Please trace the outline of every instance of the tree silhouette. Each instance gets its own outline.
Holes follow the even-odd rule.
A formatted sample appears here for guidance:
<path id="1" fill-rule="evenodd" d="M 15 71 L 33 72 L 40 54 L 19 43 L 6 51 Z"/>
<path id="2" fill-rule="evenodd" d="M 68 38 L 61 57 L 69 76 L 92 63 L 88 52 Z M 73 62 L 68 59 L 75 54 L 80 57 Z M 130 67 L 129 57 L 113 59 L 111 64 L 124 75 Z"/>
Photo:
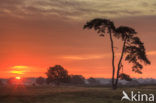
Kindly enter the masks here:
<path id="1" fill-rule="evenodd" d="M 115 33 L 115 27 L 113 22 L 107 19 L 96 18 L 98 19 L 94 19 L 86 23 L 83 28 L 86 29 L 94 29 L 99 35 L 100 36 L 104 37 L 106 32 L 109 34 L 110 39 L 111 43 L 112 57 L 112 70 L 113 68 L 112 77 L 112 87 L 114 87 L 114 79 L 115 71 L 114 54 L 115 56 L 114 49 L 114 45 L 112 37 L 112 33 L 115 35 L 114 31 Z"/>
<path id="2" fill-rule="evenodd" d="M 117 28 L 116 29 L 116 35 L 117 33 L 116 37 L 118 38 L 122 38 L 121 39 L 123 42 L 123 46 L 120 59 L 118 64 L 117 75 L 116 81 L 115 84 L 115 88 L 117 88 L 118 80 L 119 77 L 125 77 L 125 79 L 126 79 L 130 77 L 126 75 L 128 74 L 120 74 L 120 69 L 123 67 L 122 62 L 123 57 L 125 56 L 125 60 L 128 61 L 128 62 L 133 64 L 132 68 L 132 72 L 133 71 L 137 73 L 142 73 L 141 70 L 143 67 L 144 66 L 140 63 L 143 62 L 146 64 L 150 64 L 150 62 L 147 57 L 146 54 L 145 50 L 144 45 L 139 38 L 139 37 L 136 36 L 137 32 L 132 28 L 125 26 L 121 26 Z M 129 80 L 131 79 L 127 79 Z"/>
<path id="3" fill-rule="evenodd" d="M 66 83 L 69 82 L 69 78 L 70 78 L 68 74 L 67 70 L 66 70 L 60 65 L 56 65 L 53 67 L 49 67 L 49 69 L 47 73 L 46 74 L 48 78 L 47 77 L 47 81 L 48 85 L 50 83 L 56 83 L 54 84 L 59 85 L 62 81 L 62 83 Z"/>
<path id="4" fill-rule="evenodd" d="M 85 84 L 85 78 L 81 75 L 71 75 L 70 78 L 70 83 L 76 85 Z"/>
<path id="5" fill-rule="evenodd" d="M 121 80 L 132 81 L 132 78 L 128 75 L 124 73 L 122 73 L 117 77 L 120 78 Z"/>
<path id="6" fill-rule="evenodd" d="M 36 83 L 40 85 L 44 84 L 45 83 L 45 79 L 43 77 L 39 77 L 36 79 Z"/>
<path id="7" fill-rule="evenodd" d="M 90 85 L 99 85 L 101 83 L 99 81 L 94 78 L 90 77 L 87 81 L 88 81 Z"/>
<path id="8" fill-rule="evenodd" d="M 106 31 L 107 31 L 107 34 L 109 34 L 111 43 L 112 55 L 112 66 L 113 70 L 112 75 L 112 85 L 113 89 L 115 89 L 117 88 L 118 80 L 119 78 L 124 79 L 130 80 L 130 78 L 127 74 L 123 73 L 120 73 L 121 68 L 123 68 L 122 60 L 124 57 L 125 55 L 125 61 L 129 61 L 128 62 L 133 64 L 132 71 L 136 72 L 137 73 L 142 73 L 141 70 L 143 67 L 144 66 L 140 63 L 143 62 L 146 64 L 150 64 L 150 62 L 147 57 L 146 54 L 145 50 L 144 45 L 139 38 L 139 37 L 136 36 L 137 32 L 132 28 L 125 26 L 121 26 L 117 28 L 115 27 L 113 22 L 107 19 L 94 19 L 88 22 L 84 25 L 84 29 L 94 29 L 100 36 L 104 36 Z M 122 50 L 120 58 L 118 63 L 117 70 L 117 75 L 116 79 L 114 79 L 115 71 L 114 58 L 115 60 L 114 53 L 114 46 L 112 36 L 112 32 L 113 34 L 113 36 L 117 38 L 122 40 L 123 42 Z"/>

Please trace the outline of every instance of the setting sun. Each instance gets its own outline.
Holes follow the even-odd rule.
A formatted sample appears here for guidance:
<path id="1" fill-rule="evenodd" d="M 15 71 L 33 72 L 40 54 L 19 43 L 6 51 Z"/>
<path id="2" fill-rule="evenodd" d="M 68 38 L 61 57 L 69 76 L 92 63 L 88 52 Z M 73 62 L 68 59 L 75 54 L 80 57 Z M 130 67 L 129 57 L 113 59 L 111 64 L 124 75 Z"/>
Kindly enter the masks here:
<path id="1" fill-rule="evenodd" d="M 20 77 L 16 77 L 16 79 L 20 80 L 22 78 Z"/>

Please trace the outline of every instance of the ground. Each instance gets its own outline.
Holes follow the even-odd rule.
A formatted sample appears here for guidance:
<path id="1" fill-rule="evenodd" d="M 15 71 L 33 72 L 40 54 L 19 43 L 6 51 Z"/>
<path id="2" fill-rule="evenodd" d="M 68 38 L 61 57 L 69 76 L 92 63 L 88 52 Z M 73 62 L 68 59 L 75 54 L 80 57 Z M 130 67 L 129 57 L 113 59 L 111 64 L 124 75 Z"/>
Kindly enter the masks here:
<path id="1" fill-rule="evenodd" d="M 156 95 L 156 88 L 155 86 L 151 86 L 133 87 L 121 87 L 116 90 L 112 90 L 111 87 L 85 87 L 67 86 L 62 86 L 58 87 L 44 86 L 38 87 L 28 86 L 30 87 L 23 86 L 17 87 L 19 86 L 15 86 L 13 87 L 1 87 L 0 90 L 0 103 L 130 103 L 127 101 L 121 101 L 122 93 L 123 90 L 127 92 L 128 94 L 131 90 L 132 91 L 136 92 L 139 91 L 142 93 L 152 93 Z M 144 102 L 136 102 L 139 103 L 146 103 Z M 135 103 L 134 101 L 133 103 Z"/>

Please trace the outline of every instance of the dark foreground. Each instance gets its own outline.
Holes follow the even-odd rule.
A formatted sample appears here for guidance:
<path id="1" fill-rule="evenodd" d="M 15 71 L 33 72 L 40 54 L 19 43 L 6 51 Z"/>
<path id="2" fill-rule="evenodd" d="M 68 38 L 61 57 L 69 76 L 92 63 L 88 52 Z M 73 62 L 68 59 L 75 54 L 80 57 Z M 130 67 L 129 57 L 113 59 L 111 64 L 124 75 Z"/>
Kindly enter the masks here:
<path id="1" fill-rule="evenodd" d="M 41 87 L 28 87 L 22 86 L 18 87 L 14 86 L 16 87 L 0 87 L 0 103 L 132 103 L 133 102 L 123 101 L 121 102 L 122 92 L 123 90 L 127 92 L 128 93 L 130 93 L 130 91 L 133 91 L 137 93 L 137 91 L 140 91 L 142 93 L 152 93 L 156 95 L 156 87 L 154 86 L 133 87 L 130 87 L 120 88 L 116 90 L 112 90 L 111 87 L 76 87 L 72 86 L 56 87 L 45 86 Z M 148 103 L 146 102 L 135 102 L 138 103 Z M 134 101 L 133 103 L 135 103 Z M 153 101 L 152 103 L 154 103 Z"/>

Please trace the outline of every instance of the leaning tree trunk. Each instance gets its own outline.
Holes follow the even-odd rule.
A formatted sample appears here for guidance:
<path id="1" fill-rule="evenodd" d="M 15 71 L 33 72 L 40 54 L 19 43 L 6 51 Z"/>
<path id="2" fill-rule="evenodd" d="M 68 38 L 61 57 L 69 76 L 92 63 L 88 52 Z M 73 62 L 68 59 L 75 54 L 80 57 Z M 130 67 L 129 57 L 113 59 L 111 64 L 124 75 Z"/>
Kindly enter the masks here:
<path id="1" fill-rule="evenodd" d="M 115 89 L 114 77 L 115 71 L 114 58 L 114 46 L 112 36 L 111 30 L 109 31 L 110 33 L 110 38 L 111 44 L 112 56 L 112 70 L 113 68 L 112 75 L 112 88 Z"/>
<path id="2" fill-rule="evenodd" d="M 114 85 L 114 89 L 117 89 L 118 82 L 120 70 L 121 68 L 121 64 L 124 53 L 125 49 L 126 39 L 123 44 L 122 52 L 121 55 L 118 65 L 117 75 L 116 80 Z"/>

